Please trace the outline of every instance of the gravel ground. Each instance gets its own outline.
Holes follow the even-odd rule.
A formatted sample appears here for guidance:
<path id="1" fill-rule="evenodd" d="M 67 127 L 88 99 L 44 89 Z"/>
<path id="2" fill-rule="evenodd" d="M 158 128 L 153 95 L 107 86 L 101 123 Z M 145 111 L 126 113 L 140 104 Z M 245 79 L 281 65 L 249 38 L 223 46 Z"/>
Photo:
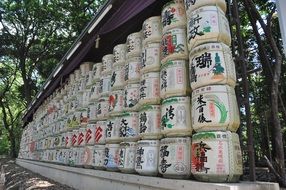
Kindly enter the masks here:
<path id="1" fill-rule="evenodd" d="M 3 165 L 6 178 L 6 180 L 5 184 L 6 190 L 40 190 L 38 189 L 45 190 L 73 190 L 73 188 L 67 186 L 56 182 L 31 171 L 21 167 L 21 166 L 16 165 L 15 160 L 7 159 L 0 159 L 0 166 Z"/>

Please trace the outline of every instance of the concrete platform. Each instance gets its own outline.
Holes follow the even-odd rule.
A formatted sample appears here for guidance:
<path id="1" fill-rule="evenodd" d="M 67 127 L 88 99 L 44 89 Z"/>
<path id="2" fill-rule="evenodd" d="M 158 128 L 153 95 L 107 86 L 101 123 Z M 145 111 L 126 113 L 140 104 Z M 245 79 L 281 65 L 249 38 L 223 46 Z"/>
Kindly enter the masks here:
<path id="1" fill-rule="evenodd" d="M 90 169 L 79 168 L 64 166 L 53 164 L 34 161 L 29 160 L 17 159 L 16 162 L 19 165 L 32 171 L 40 174 L 44 176 L 52 179 L 58 182 L 75 188 L 81 190 L 279 190 L 279 186 L 277 183 L 257 182 L 253 183 L 249 182 L 231 183 L 207 183 L 190 180 L 181 180 L 169 179 L 154 177 L 141 176 L 133 174 L 125 174 L 116 172 L 112 172 Z"/>

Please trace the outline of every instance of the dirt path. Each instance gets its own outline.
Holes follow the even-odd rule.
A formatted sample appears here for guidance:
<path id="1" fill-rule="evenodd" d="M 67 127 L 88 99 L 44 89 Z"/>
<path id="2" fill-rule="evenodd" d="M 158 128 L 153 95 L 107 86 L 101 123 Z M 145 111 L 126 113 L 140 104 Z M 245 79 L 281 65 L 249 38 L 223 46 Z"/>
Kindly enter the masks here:
<path id="1" fill-rule="evenodd" d="M 5 176 L 6 178 L 6 182 L 5 184 L 6 190 L 37 190 L 41 189 L 46 190 L 73 190 L 73 188 L 63 185 L 45 177 L 26 169 L 21 167 L 21 166 L 16 165 L 15 160 L 7 159 L 0 159 L 0 166 L 4 165 Z"/>

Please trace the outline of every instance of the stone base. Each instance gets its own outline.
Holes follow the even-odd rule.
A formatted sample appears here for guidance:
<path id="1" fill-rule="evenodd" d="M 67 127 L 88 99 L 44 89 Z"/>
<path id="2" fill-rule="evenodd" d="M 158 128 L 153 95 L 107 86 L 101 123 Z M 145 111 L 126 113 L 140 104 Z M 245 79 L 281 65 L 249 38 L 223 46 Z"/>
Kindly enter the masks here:
<path id="1" fill-rule="evenodd" d="M 209 183 L 201 182 L 190 180 L 184 180 L 168 179 L 156 177 L 141 176 L 134 174 L 125 174 L 117 172 L 112 172 L 90 169 L 78 168 L 59 165 L 28 160 L 21 159 L 17 159 L 16 163 L 21 166 L 58 182 L 72 187 L 77 189 L 84 190 L 92 190 L 96 189 L 101 190 L 148 190 L 218 190 L 279 190 L 279 186 L 277 183 L 259 182 L 251 182 L 229 183 Z"/>

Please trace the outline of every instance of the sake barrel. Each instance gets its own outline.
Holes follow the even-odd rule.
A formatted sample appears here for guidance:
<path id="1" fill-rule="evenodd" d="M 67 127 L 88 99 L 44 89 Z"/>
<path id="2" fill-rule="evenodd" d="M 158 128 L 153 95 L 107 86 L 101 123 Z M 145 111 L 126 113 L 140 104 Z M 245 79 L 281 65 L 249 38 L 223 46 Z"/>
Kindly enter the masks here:
<path id="1" fill-rule="evenodd" d="M 88 78 L 86 86 L 86 88 L 90 89 L 93 83 L 93 76 L 94 78 L 93 74 L 94 72 L 93 71 L 89 71 L 88 74 Z"/>
<path id="2" fill-rule="evenodd" d="M 66 144 L 66 137 L 67 133 L 61 133 L 60 138 L 60 147 L 65 148 Z M 41 145 L 40 149 L 43 149 L 43 142 L 44 141 L 40 140 L 40 145 Z"/>
<path id="3" fill-rule="evenodd" d="M 120 145 L 118 144 L 106 144 L 105 147 L 105 156 L 104 165 L 107 170 L 112 171 L 119 171 L 118 167 L 119 155 L 119 151 Z"/>
<path id="4" fill-rule="evenodd" d="M 227 85 L 213 85 L 199 88 L 192 93 L 192 126 L 196 132 L 202 131 L 206 131 L 227 130 L 235 132 L 238 128 L 240 123 L 239 112 L 236 99 L 235 92 L 233 88 Z"/>
<path id="5" fill-rule="evenodd" d="M 108 54 L 102 57 L 102 73 L 109 73 L 113 70 L 112 69 L 114 62 L 114 55 L 112 54 Z"/>
<path id="6" fill-rule="evenodd" d="M 160 149 L 159 156 L 160 154 L 158 170 L 160 174 L 167 178 L 189 178 L 191 174 L 191 138 L 189 137 L 175 137 L 171 138 L 167 138 L 161 139 L 160 144 Z"/>
<path id="7" fill-rule="evenodd" d="M 88 107 L 90 94 L 90 89 L 86 89 L 83 93 L 82 98 L 82 106 L 83 108 L 87 108 Z"/>
<path id="8" fill-rule="evenodd" d="M 120 138 L 119 131 L 120 133 L 120 124 L 121 120 L 119 116 L 115 116 L 117 117 L 112 117 L 107 120 L 106 127 L 106 142 L 111 143 L 119 143 L 121 141 Z"/>
<path id="9" fill-rule="evenodd" d="M 126 56 L 127 50 L 126 44 L 119 44 L 115 46 L 114 46 L 113 50 L 114 60 L 113 66 L 119 65 L 120 64 L 124 64 L 126 60 Z"/>
<path id="10" fill-rule="evenodd" d="M 187 65 L 187 61 L 185 60 L 175 60 L 173 61 L 168 61 L 166 64 L 162 65 L 160 73 L 160 94 L 161 98 L 165 98 L 173 96 L 184 96 L 189 95 L 191 90 L 189 85 L 189 81 Z"/>
<path id="11" fill-rule="evenodd" d="M 154 16 L 147 19 L 143 22 L 142 28 L 143 38 L 142 42 L 143 46 L 146 46 L 147 43 L 159 42 L 161 41 L 162 33 L 162 28 L 161 17 L 159 16 Z"/>
<path id="12" fill-rule="evenodd" d="M 122 142 L 123 141 L 135 141 L 139 139 L 138 128 L 139 128 L 138 124 L 138 112 L 125 112 L 120 118 L 120 125 L 119 136 Z"/>
<path id="13" fill-rule="evenodd" d="M 192 51 L 193 48 L 199 45 L 204 43 L 215 42 L 222 42 L 229 46 L 231 43 L 231 39 L 229 25 L 228 21 L 223 11 L 217 6 L 204 6 L 193 11 L 188 17 L 187 27 L 188 47 L 189 51 Z"/>
<path id="14" fill-rule="evenodd" d="M 83 151 L 83 166 L 86 168 L 92 168 L 93 156 L 94 150 L 93 152 L 94 147 L 92 146 L 86 146 Z"/>
<path id="15" fill-rule="evenodd" d="M 95 145 L 93 151 L 94 151 L 93 154 L 93 162 L 92 164 L 95 169 L 105 169 L 104 165 L 105 155 L 105 145 Z"/>
<path id="16" fill-rule="evenodd" d="M 135 159 L 136 147 L 137 143 L 135 142 L 124 142 L 120 143 L 119 155 L 118 168 L 119 168 L 121 172 L 126 173 L 135 173 Z"/>
<path id="17" fill-rule="evenodd" d="M 111 90 L 114 90 L 123 89 L 125 85 L 125 68 L 124 64 L 118 64 L 120 65 L 115 65 L 113 68 L 113 72 L 112 72 L 110 84 L 111 86 Z"/>
<path id="18" fill-rule="evenodd" d="M 162 137 L 160 125 L 161 123 L 161 106 L 159 105 L 143 105 L 139 110 L 139 118 L 138 116 L 139 124 L 139 134 L 142 140 L 143 139 L 159 139 Z"/>
<path id="19" fill-rule="evenodd" d="M 101 73 L 102 75 L 103 67 L 102 62 L 98 62 L 100 63 L 95 63 L 92 68 L 93 74 L 93 82 L 99 81 L 100 79 Z"/>
<path id="20" fill-rule="evenodd" d="M 234 64 L 230 48 L 226 45 L 222 43 L 207 43 L 198 46 L 193 49 L 190 54 L 189 60 L 190 76 L 190 84 L 192 89 L 196 89 L 200 87 L 209 85 L 218 84 L 226 84 L 235 87 L 236 79 L 235 65 Z"/>
<path id="21" fill-rule="evenodd" d="M 127 58 L 136 57 L 140 56 L 142 49 L 142 33 L 140 32 L 134 32 L 136 33 L 132 33 L 127 36 L 126 44 L 127 48 L 127 52 L 126 56 Z"/>
<path id="22" fill-rule="evenodd" d="M 125 86 L 124 93 L 124 110 L 129 111 L 138 109 L 139 94 L 139 90 L 140 84 L 136 83 L 132 84 L 127 84 L 129 85 Z"/>
<path id="23" fill-rule="evenodd" d="M 102 98 L 102 96 L 106 96 L 110 93 L 111 89 L 111 74 L 106 74 L 106 73 L 102 75 L 100 79 L 99 88 L 99 93 Z"/>
<path id="24" fill-rule="evenodd" d="M 75 78 L 75 82 L 78 82 L 79 81 L 81 77 L 81 73 L 80 69 L 76 69 L 75 71 L 74 69 Z"/>
<path id="25" fill-rule="evenodd" d="M 89 109 L 85 108 L 81 110 L 80 121 L 80 126 L 82 127 L 86 127 L 86 126 L 89 122 L 89 117 L 88 110 Z"/>
<path id="26" fill-rule="evenodd" d="M 95 143 L 95 138 L 96 124 L 90 124 L 92 123 L 88 124 L 86 128 L 85 141 L 86 145 L 94 145 Z"/>
<path id="27" fill-rule="evenodd" d="M 97 105 L 97 119 L 101 119 L 99 120 L 106 119 L 108 116 L 108 108 L 109 104 L 108 99 L 110 98 L 106 97 L 101 97 L 98 102 Z"/>
<path id="28" fill-rule="evenodd" d="M 160 61 L 160 43 L 148 43 L 143 47 L 141 59 L 140 73 L 142 74 L 153 71 L 159 71 L 161 62 Z"/>
<path id="29" fill-rule="evenodd" d="M 186 14 L 189 15 L 196 9 L 204 6 L 211 5 L 216 5 L 220 7 L 223 11 L 225 14 L 226 10 L 226 1 L 224 0 L 185 0 L 185 4 Z"/>
<path id="30" fill-rule="evenodd" d="M 88 107 L 89 122 L 94 122 L 97 118 L 97 103 L 90 103 Z"/>
<path id="31" fill-rule="evenodd" d="M 140 140 L 142 141 L 138 141 L 136 150 L 135 165 L 135 170 L 138 174 L 143 175 L 156 176 L 158 173 L 158 160 L 159 154 L 158 156 L 159 150 L 159 140 Z"/>
<path id="32" fill-rule="evenodd" d="M 70 150 L 69 148 L 68 155 L 68 165 L 71 166 L 75 166 L 74 152 L 75 148 L 71 148 Z"/>
<path id="33" fill-rule="evenodd" d="M 89 96 L 90 96 L 89 99 L 89 103 L 90 103 L 94 102 L 98 100 L 100 96 L 100 83 L 99 81 L 95 83 L 91 86 Z"/>
<path id="34" fill-rule="evenodd" d="M 85 146 L 85 140 L 86 128 L 80 128 L 79 130 L 77 144 L 79 146 Z"/>
<path id="35" fill-rule="evenodd" d="M 84 161 L 84 148 L 83 147 L 79 147 L 78 149 L 78 153 L 77 162 L 75 162 L 75 165 L 78 167 L 83 167 Z"/>
<path id="36" fill-rule="evenodd" d="M 105 144 L 106 140 L 106 135 L 107 125 L 107 121 L 103 120 L 99 120 L 101 121 L 97 121 L 95 125 L 94 143 L 97 144 Z"/>
<path id="37" fill-rule="evenodd" d="M 140 82 L 139 93 L 140 93 L 139 98 L 140 96 L 139 103 L 140 105 L 149 104 L 159 104 L 160 102 L 160 76 L 159 72 L 149 72 L 151 73 L 146 73 L 141 76 Z"/>
<path id="38" fill-rule="evenodd" d="M 72 145 L 73 147 L 78 145 L 78 143 L 77 145 L 78 137 L 79 130 L 73 130 L 72 133 L 73 134 L 72 137 Z"/>
<path id="39" fill-rule="evenodd" d="M 127 61 L 125 67 L 125 81 L 128 83 L 135 83 L 140 81 L 140 69 L 141 59 L 138 55 L 138 57 L 134 57 L 127 59 Z"/>
<path id="40" fill-rule="evenodd" d="M 165 99 L 162 101 L 161 112 L 161 128 L 162 128 L 161 132 L 167 136 L 187 136 L 191 135 L 192 131 L 191 121 L 190 104 L 190 97 L 179 96 L 177 97 L 172 97 Z"/>
<path id="41" fill-rule="evenodd" d="M 109 96 L 109 110 L 108 108 L 110 115 L 116 115 L 123 111 L 124 105 L 124 90 L 115 90 L 117 91 L 112 91 Z"/>
<path id="42" fill-rule="evenodd" d="M 232 133 L 228 131 L 216 131 L 218 132 L 210 131 L 200 132 L 193 135 L 192 140 L 192 161 L 191 170 L 193 175 L 196 179 L 200 181 L 215 182 L 219 183 L 224 182 L 237 182 L 242 174 L 242 157 L 238 135 L 236 133 Z"/>
<path id="43" fill-rule="evenodd" d="M 165 64 L 167 61 L 174 60 L 182 59 L 184 60 L 188 59 L 187 41 L 186 38 L 186 29 L 184 28 L 176 28 L 169 30 L 163 34 L 161 43 L 160 50 L 161 64 Z"/>
<path id="44" fill-rule="evenodd" d="M 81 74 L 82 77 L 88 75 L 89 71 L 91 71 L 92 67 L 92 65 L 95 63 L 91 62 L 84 62 L 80 64 L 80 68 Z"/>
<path id="45" fill-rule="evenodd" d="M 163 30 L 163 33 L 171 29 L 176 28 L 184 28 L 186 25 L 186 14 L 183 0 L 176 0 L 168 2 L 164 5 L 161 14 L 161 18 Z"/>

